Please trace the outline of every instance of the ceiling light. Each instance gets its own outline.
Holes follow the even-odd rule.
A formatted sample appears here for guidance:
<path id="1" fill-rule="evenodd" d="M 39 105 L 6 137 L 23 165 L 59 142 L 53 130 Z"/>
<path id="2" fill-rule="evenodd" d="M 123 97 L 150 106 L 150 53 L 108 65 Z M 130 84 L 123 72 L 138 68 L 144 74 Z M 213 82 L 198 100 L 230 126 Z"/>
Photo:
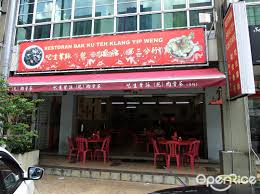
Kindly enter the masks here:
<path id="1" fill-rule="evenodd" d="M 166 105 L 173 104 L 173 102 L 159 102 L 160 105 Z"/>
<path id="2" fill-rule="evenodd" d="M 155 102 L 143 102 L 143 105 L 155 105 L 157 103 Z"/>
<path id="3" fill-rule="evenodd" d="M 132 105 L 139 105 L 141 103 L 139 102 L 127 102 L 127 104 Z"/>
<path id="4" fill-rule="evenodd" d="M 112 102 L 112 105 L 124 105 L 124 102 Z"/>
<path id="5" fill-rule="evenodd" d="M 184 102 L 176 102 L 176 104 L 190 104 L 190 102 L 186 101 L 182 101 Z"/>
<path id="6" fill-rule="evenodd" d="M 136 109 L 136 106 L 128 106 L 125 108 L 130 109 Z"/>

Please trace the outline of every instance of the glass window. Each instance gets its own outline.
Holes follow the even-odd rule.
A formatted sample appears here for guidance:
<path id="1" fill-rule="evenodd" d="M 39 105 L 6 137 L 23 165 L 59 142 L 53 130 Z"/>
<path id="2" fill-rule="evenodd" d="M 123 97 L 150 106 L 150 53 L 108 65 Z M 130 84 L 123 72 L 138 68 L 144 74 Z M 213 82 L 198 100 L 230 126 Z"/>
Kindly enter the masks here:
<path id="1" fill-rule="evenodd" d="M 165 0 L 164 3 L 164 9 L 167 10 L 178 9 L 187 7 L 186 6 L 186 0 L 173 0 L 175 1 L 171 0 Z"/>
<path id="2" fill-rule="evenodd" d="M 7 156 L 5 156 L 6 154 L 2 152 L 0 152 L 0 178 L 1 182 L 0 187 L 0 193 L 9 194 L 14 193 L 15 191 L 20 185 L 23 181 L 22 173 L 21 170 L 17 164 L 11 159 Z"/>
<path id="3" fill-rule="evenodd" d="M 51 12 L 52 10 L 52 2 L 38 2 L 37 5 L 37 12 Z"/>
<path id="4" fill-rule="evenodd" d="M 69 10 L 56 10 L 55 15 L 55 21 L 67 20 L 71 19 L 71 9 L 67 9 Z"/>
<path id="5" fill-rule="evenodd" d="M 119 0 L 116 2 L 118 2 L 117 6 L 118 14 L 134 13 L 138 12 L 137 11 L 137 2 L 134 0 Z"/>
<path id="6" fill-rule="evenodd" d="M 248 24 L 251 25 L 260 25 L 260 5 L 256 5 L 254 6 L 248 6 L 247 8 Z"/>
<path id="7" fill-rule="evenodd" d="M 212 0 L 190 0 L 190 7 L 194 7 L 207 6 L 211 6 L 212 4 Z"/>
<path id="8" fill-rule="evenodd" d="M 94 32 L 95 34 L 106 33 L 110 33 L 114 31 L 114 19 L 112 18 L 110 19 L 101 19 L 95 20 L 94 28 Z"/>
<path id="9" fill-rule="evenodd" d="M 83 8 L 78 8 L 76 9 L 74 14 L 74 18 L 83 18 L 92 17 L 92 7 L 87 7 Z"/>
<path id="10" fill-rule="evenodd" d="M 87 21 L 74 22 L 73 31 L 73 36 L 80 35 L 87 35 L 91 34 L 92 25 L 92 21 L 91 20 L 87 20 Z"/>
<path id="11" fill-rule="evenodd" d="M 54 24 L 53 33 L 53 37 L 66 37 L 70 36 L 70 31 L 71 23 L 62 23 L 58 24 Z"/>
<path id="12" fill-rule="evenodd" d="M 37 39 L 50 38 L 50 33 L 51 25 L 38 25 L 40 26 L 35 26 L 34 33 L 34 39 Z"/>
<path id="13" fill-rule="evenodd" d="M 244 0 L 247 2 L 260 2 L 259 0 Z"/>
<path id="14" fill-rule="evenodd" d="M 22 28 L 17 28 L 16 35 L 16 42 L 19 41 L 26 40 L 30 40 L 31 38 L 32 27 L 20 27 Z"/>
<path id="15" fill-rule="evenodd" d="M 52 16 L 51 12 L 43 12 L 41 13 L 37 13 L 36 16 L 36 23 L 47 22 L 51 21 L 51 16 Z"/>
<path id="16" fill-rule="evenodd" d="M 250 120 L 251 136 L 252 146 L 255 152 L 260 153 L 260 117 L 260 101 L 259 97 L 248 98 L 248 104 Z"/>
<path id="17" fill-rule="evenodd" d="M 35 0 L 20 0 L 20 4 L 29 3 L 34 3 Z"/>
<path id="18" fill-rule="evenodd" d="M 92 17 L 92 0 L 76 0 L 75 3 L 75 9 L 74 18 L 83 18 Z"/>
<path id="19" fill-rule="evenodd" d="M 37 6 L 36 23 L 45 22 L 47 22 L 51 21 L 52 11 L 52 2 L 39 2 L 38 1 Z"/>
<path id="20" fill-rule="evenodd" d="M 187 26 L 187 19 L 186 12 L 176 12 L 172 13 L 165 13 L 164 16 L 164 24 L 166 29 L 168 28 L 183 27 Z"/>
<path id="21" fill-rule="evenodd" d="M 141 15 L 140 18 L 140 30 L 156 29 L 160 29 L 161 27 L 161 14 L 151 14 L 147 15 Z"/>
<path id="22" fill-rule="evenodd" d="M 136 31 L 137 29 L 137 16 L 131 16 L 127 17 L 121 17 L 117 18 L 117 32 L 130 31 Z"/>
<path id="23" fill-rule="evenodd" d="M 25 14 L 27 15 L 20 15 L 19 14 L 17 23 L 18 25 L 31 24 L 33 19 L 33 14 L 27 14 L 29 15 Z"/>
<path id="24" fill-rule="evenodd" d="M 75 0 L 75 7 L 92 7 L 92 0 Z"/>
<path id="25" fill-rule="evenodd" d="M 140 5 L 140 11 L 143 12 L 153 11 L 157 11 L 161 10 L 161 1 L 159 0 L 141 0 Z"/>
<path id="26" fill-rule="evenodd" d="M 105 16 L 114 15 L 114 0 L 96 0 L 96 5 L 95 16 Z"/>
<path id="27" fill-rule="evenodd" d="M 70 9 L 72 6 L 72 0 L 56 0 L 56 9 Z"/>
<path id="28" fill-rule="evenodd" d="M 190 11 L 190 25 L 193 26 L 203 25 L 205 24 L 200 24 L 199 21 L 199 13 L 210 13 L 212 18 L 211 17 L 211 21 L 213 21 L 213 17 L 212 10 L 193 10 L 195 11 Z M 210 23 L 208 24 L 206 24 L 208 30 L 209 30 L 212 24 Z"/>
<path id="29" fill-rule="evenodd" d="M 22 4 L 21 6 L 20 4 L 19 10 L 19 14 L 24 14 L 33 13 L 34 9 L 34 4 Z"/>

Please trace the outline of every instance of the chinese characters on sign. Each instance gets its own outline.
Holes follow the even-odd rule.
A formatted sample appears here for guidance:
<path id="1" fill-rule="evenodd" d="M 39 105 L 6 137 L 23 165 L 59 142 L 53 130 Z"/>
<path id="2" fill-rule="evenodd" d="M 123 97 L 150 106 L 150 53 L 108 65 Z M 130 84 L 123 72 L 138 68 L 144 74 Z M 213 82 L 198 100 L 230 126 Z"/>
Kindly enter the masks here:
<path id="1" fill-rule="evenodd" d="M 240 73 L 239 61 L 238 58 L 236 34 L 235 26 L 233 9 L 231 8 L 230 8 L 224 20 L 225 41 L 226 43 L 226 56 L 228 65 L 229 85 L 230 96 L 237 96 L 241 94 L 241 90 Z"/>
<path id="2" fill-rule="evenodd" d="M 249 94 L 253 94 L 255 91 L 253 69 L 252 64 L 250 44 L 247 18 L 245 2 L 239 2 L 237 3 L 233 3 L 230 7 L 224 19 L 224 24 L 226 55 L 227 65 L 228 69 L 229 89 L 229 94 L 231 99 L 237 98 Z"/>
<path id="3" fill-rule="evenodd" d="M 11 91 L 14 92 L 39 92 L 44 90 L 45 91 L 51 92 L 72 91 L 76 91 L 97 90 L 112 90 L 110 89 L 117 90 L 131 90 L 152 89 L 156 89 L 185 88 L 197 88 L 201 87 L 200 83 L 197 81 L 150 81 L 145 82 L 139 82 L 111 83 L 107 83 L 75 84 L 62 84 L 50 85 L 34 86 L 30 85 L 26 86 L 15 86 L 11 87 Z"/>
<path id="4" fill-rule="evenodd" d="M 184 29 L 154 32 L 148 32 L 131 34 L 102 36 L 55 40 L 47 40 L 32 42 L 25 42 L 20 44 L 20 52 L 19 57 L 18 72 L 55 71 L 69 70 L 88 69 L 106 69 L 110 68 L 139 67 L 167 65 L 176 66 L 184 64 L 187 65 L 206 64 L 207 62 L 205 36 L 205 28 L 192 28 L 190 29 Z"/>

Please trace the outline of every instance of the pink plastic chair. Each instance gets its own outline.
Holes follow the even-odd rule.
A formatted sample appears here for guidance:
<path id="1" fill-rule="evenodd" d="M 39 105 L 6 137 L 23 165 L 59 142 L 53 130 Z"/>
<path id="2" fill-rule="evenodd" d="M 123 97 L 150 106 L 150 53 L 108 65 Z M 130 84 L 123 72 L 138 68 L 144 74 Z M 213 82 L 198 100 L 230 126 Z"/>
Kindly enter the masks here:
<path id="1" fill-rule="evenodd" d="M 77 153 L 77 148 L 74 146 L 72 137 L 70 137 L 68 136 L 67 138 L 69 149 L 68 148 L 67 160 L 71 160 L 71 157 L 74 152 L 75 156 Z"/>
<path id="2" fill-rule="evenodd" d="M 189 148 L 187 152 L 183 154 L 183 161 L 186 157 L 190 162 L 191 169 L 194 169 L 195 160 L 198 159 L 198 166 L 199 164 L 199 151 L 200 141 L 198 140 L 194 141 L 189 145 Z"/>
<path id="3" fill-rule="evenodd" d="M 146 137 L 146 151 L 149 152 L 150 145 L 153 145 L 152 140 L 155 136 L 155 133 L 150 131 L 148 131 L 145 133 Z"/>
<path id="4" fill-rule="evenodd" d="M 102 144 L 102 145 L 101 149 L 96 149 L 94 153 L 94 159 L 97 159 L 97 155 L 100 154 L 102 154 L 104 159 L 104 163 L 109 159 L 110 143 L 111 138 L 110 137 L 106 137 L 108 138 L 105 138 Z"/>
<path id="5" fill-rule="evenodd" d="M 87 140 L 84 138 L 76 138 L 77 145 L 78 149 L 77 154 L 77 161 L 80 158 L 81 161 L 82 159 L 85 164 L 86 160 L 87 153 L 90 153 L 91 155 L 91 160 L 93 159 L 92 156 L 92 151 L 93 150 L 89 149 Z"/>
<path id="6" fill-rule="evenodd" d="M 170 164 L 171 158 L 176 158 L 177 168 L 180 168 L 180 161 L 181 157 L 180 152 L 180 146 L 178 142 L 176 141 L 169 141 L 168 145 L 169 149 L 169 154 L 167 156 L 166 164 L 167 168 L 170 168 Z"/>
<path id="7" fill-rule="evenodd" d="M 156 167 L 157 157 L 161 155 L 165 157 L 165 161 L 167 159 L 167 155 L 166 152 L 162 151 L 159 150 L 156 140 L 152 139 L 151 139 L 153 147 L 154 153 L 154 167 Z"/>

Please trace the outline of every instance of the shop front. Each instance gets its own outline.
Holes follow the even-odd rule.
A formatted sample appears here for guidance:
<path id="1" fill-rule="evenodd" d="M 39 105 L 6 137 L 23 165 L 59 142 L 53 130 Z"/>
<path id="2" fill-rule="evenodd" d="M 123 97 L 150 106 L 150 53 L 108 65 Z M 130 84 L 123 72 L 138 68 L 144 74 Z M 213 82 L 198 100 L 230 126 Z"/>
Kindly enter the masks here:
<path id="1" fill-rule="evenodd" d="M 111 137 L 110 158 L 121 159 L 151 160 L 154 150 L 147 134 L 152 133 L 157 140 L 172 140 L 172 136 L 177 136 L 179 140 L 195 139 L 200 141 L 199 157 L 203 159 L 218 162 L 218 153 L 222 148 L 222 125 L 220 104 L 211 105 L 212 101 L 216 100 L 220 97 L 217 92 L 219 87 L 224 85 L 226 76 L 215 68 L 209 66 L 207 56 L 207 45 L 204 28 L 192 28 L 153 32 L 145 32 L 137 34 L 117 35 L 112 35 L 93 37 L 30 42 L 21 43 L 18 67 L 16 74 L 8 79 L 12 92 L 25 92 L 46 100 L 39 108 L 36 124 L 39 135 L 38 146 L 43 151 L 56 153 L 60 155 L 66 155 L 68 150 L 68 137 L 79 137 L 91 138 L 98 133 L 102 138 Z"/>

